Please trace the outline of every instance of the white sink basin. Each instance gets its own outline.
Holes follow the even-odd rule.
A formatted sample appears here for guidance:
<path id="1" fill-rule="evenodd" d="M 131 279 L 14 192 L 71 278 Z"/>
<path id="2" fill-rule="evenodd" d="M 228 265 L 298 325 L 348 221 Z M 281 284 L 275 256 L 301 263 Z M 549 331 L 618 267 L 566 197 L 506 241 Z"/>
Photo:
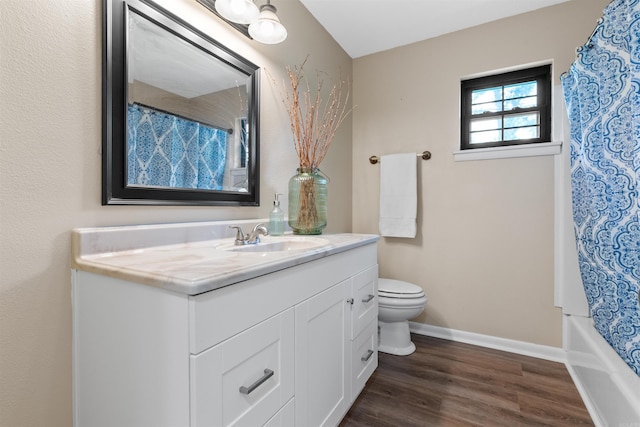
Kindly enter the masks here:
<path id="1" fill-rule="evenodd" d="M 236 252 L 244 252 L 257 253 L 274 252 L 278 253 L 289 252 L 299 252 L 316 249 L 325 246 L 329 245 L 329 241 L 321 238 L 301 236 L 283 236 L 279 237 L 271 236 L 262 237 L 260 243 L 237 246 L 232 243 L 218 246 L 218 249 Z"/>

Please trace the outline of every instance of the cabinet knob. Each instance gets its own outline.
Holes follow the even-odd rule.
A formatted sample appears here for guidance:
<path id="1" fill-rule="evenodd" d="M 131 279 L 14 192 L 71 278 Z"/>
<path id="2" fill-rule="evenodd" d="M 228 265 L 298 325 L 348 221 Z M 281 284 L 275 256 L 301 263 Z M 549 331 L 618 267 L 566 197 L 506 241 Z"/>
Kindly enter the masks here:
<path id="1" fill-rule="evenodd" d="M 352 305 L 354 304 L 354 299 L 352 298 L 348 298 L 346 302 Z"/>

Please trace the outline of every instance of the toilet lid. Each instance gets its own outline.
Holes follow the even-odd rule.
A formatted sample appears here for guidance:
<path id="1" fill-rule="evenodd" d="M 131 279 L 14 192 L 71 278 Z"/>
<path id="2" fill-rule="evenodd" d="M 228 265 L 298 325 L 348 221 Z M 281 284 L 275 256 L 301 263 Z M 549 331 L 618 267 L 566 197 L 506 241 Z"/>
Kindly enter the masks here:
<path id="1" fill-rule="evenodd" d="M 378 293 L 380 297 L 395 298 L 420 298 L 424 296 L 424 290 L 418 286 L 414 284 L 402 281 L 390 279 L 378 278 Z"/>

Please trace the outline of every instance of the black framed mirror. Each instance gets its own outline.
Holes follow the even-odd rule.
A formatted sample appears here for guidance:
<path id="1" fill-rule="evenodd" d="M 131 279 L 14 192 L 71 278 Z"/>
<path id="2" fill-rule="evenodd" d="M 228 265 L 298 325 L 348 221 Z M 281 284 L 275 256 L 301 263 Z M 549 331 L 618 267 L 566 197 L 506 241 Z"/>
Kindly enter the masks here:
<path id="1" fill-rule="evenodd" d="M 189 205 L 220 205 L 259 206 L 259 67 L 221 45 L 183 20 L 149 0 L 103 0 L 103 119 L 102 204 Z"/>

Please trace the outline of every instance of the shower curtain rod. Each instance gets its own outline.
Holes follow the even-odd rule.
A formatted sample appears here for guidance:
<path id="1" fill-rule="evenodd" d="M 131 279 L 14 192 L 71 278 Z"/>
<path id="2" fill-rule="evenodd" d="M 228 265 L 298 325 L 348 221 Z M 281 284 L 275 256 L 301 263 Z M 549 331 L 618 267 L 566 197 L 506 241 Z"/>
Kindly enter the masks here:
<path id="1" fill-rule="evenodd" d="M 226 132 L 230 135 L 233 134 L 233 128 L 226 128 L 199 120 L 195 120 L 191 118 L 178 114 L 165 110 L 138 102 L 135 101 L 131 103 L 140 106 L 144 108 L 150 109 L 154 111 L 170 115 L 186 120 L 200 124 L 209 127 Z"/>
<path id="2" fill-rule="evenodd" d="M 603 23 L 603 19 L 601 18 L 599 18 L 596 23 L 596 25 L 592 32 L 585 43 L 584 42 L 584 46 L 591 47 L 592 47 L 591 42 L 591 41 L 593 37 L 596 33 L 601 24 Z"/>
<path id="3" fill-rule="evenodd" d="M 593 47 L 591 43 L 591 41 L 593 37 L 596 33 L 600 26 L 603 22 L 603 18 L 599 18 L 596 23 L 595 27 L 589 36 L 587 40 L 582 46 L 589 48 Z M 560 76 L 564 77 L 568 75 L 568 71 L 564 71 Z"/>
<path id="4" fill-rule="evenodd" d="M 416 153 L 416 157 L 420 157 L 424 160 L 429 160 L 431 157 L 431 152 L 429 151 L 424 151 L 421 153 Z M 380 161 L 380 157 L 373 155 L 375 156 L 370 156 L 369 159 L 370 163 L 374 165 L 378 163 Z"/>

